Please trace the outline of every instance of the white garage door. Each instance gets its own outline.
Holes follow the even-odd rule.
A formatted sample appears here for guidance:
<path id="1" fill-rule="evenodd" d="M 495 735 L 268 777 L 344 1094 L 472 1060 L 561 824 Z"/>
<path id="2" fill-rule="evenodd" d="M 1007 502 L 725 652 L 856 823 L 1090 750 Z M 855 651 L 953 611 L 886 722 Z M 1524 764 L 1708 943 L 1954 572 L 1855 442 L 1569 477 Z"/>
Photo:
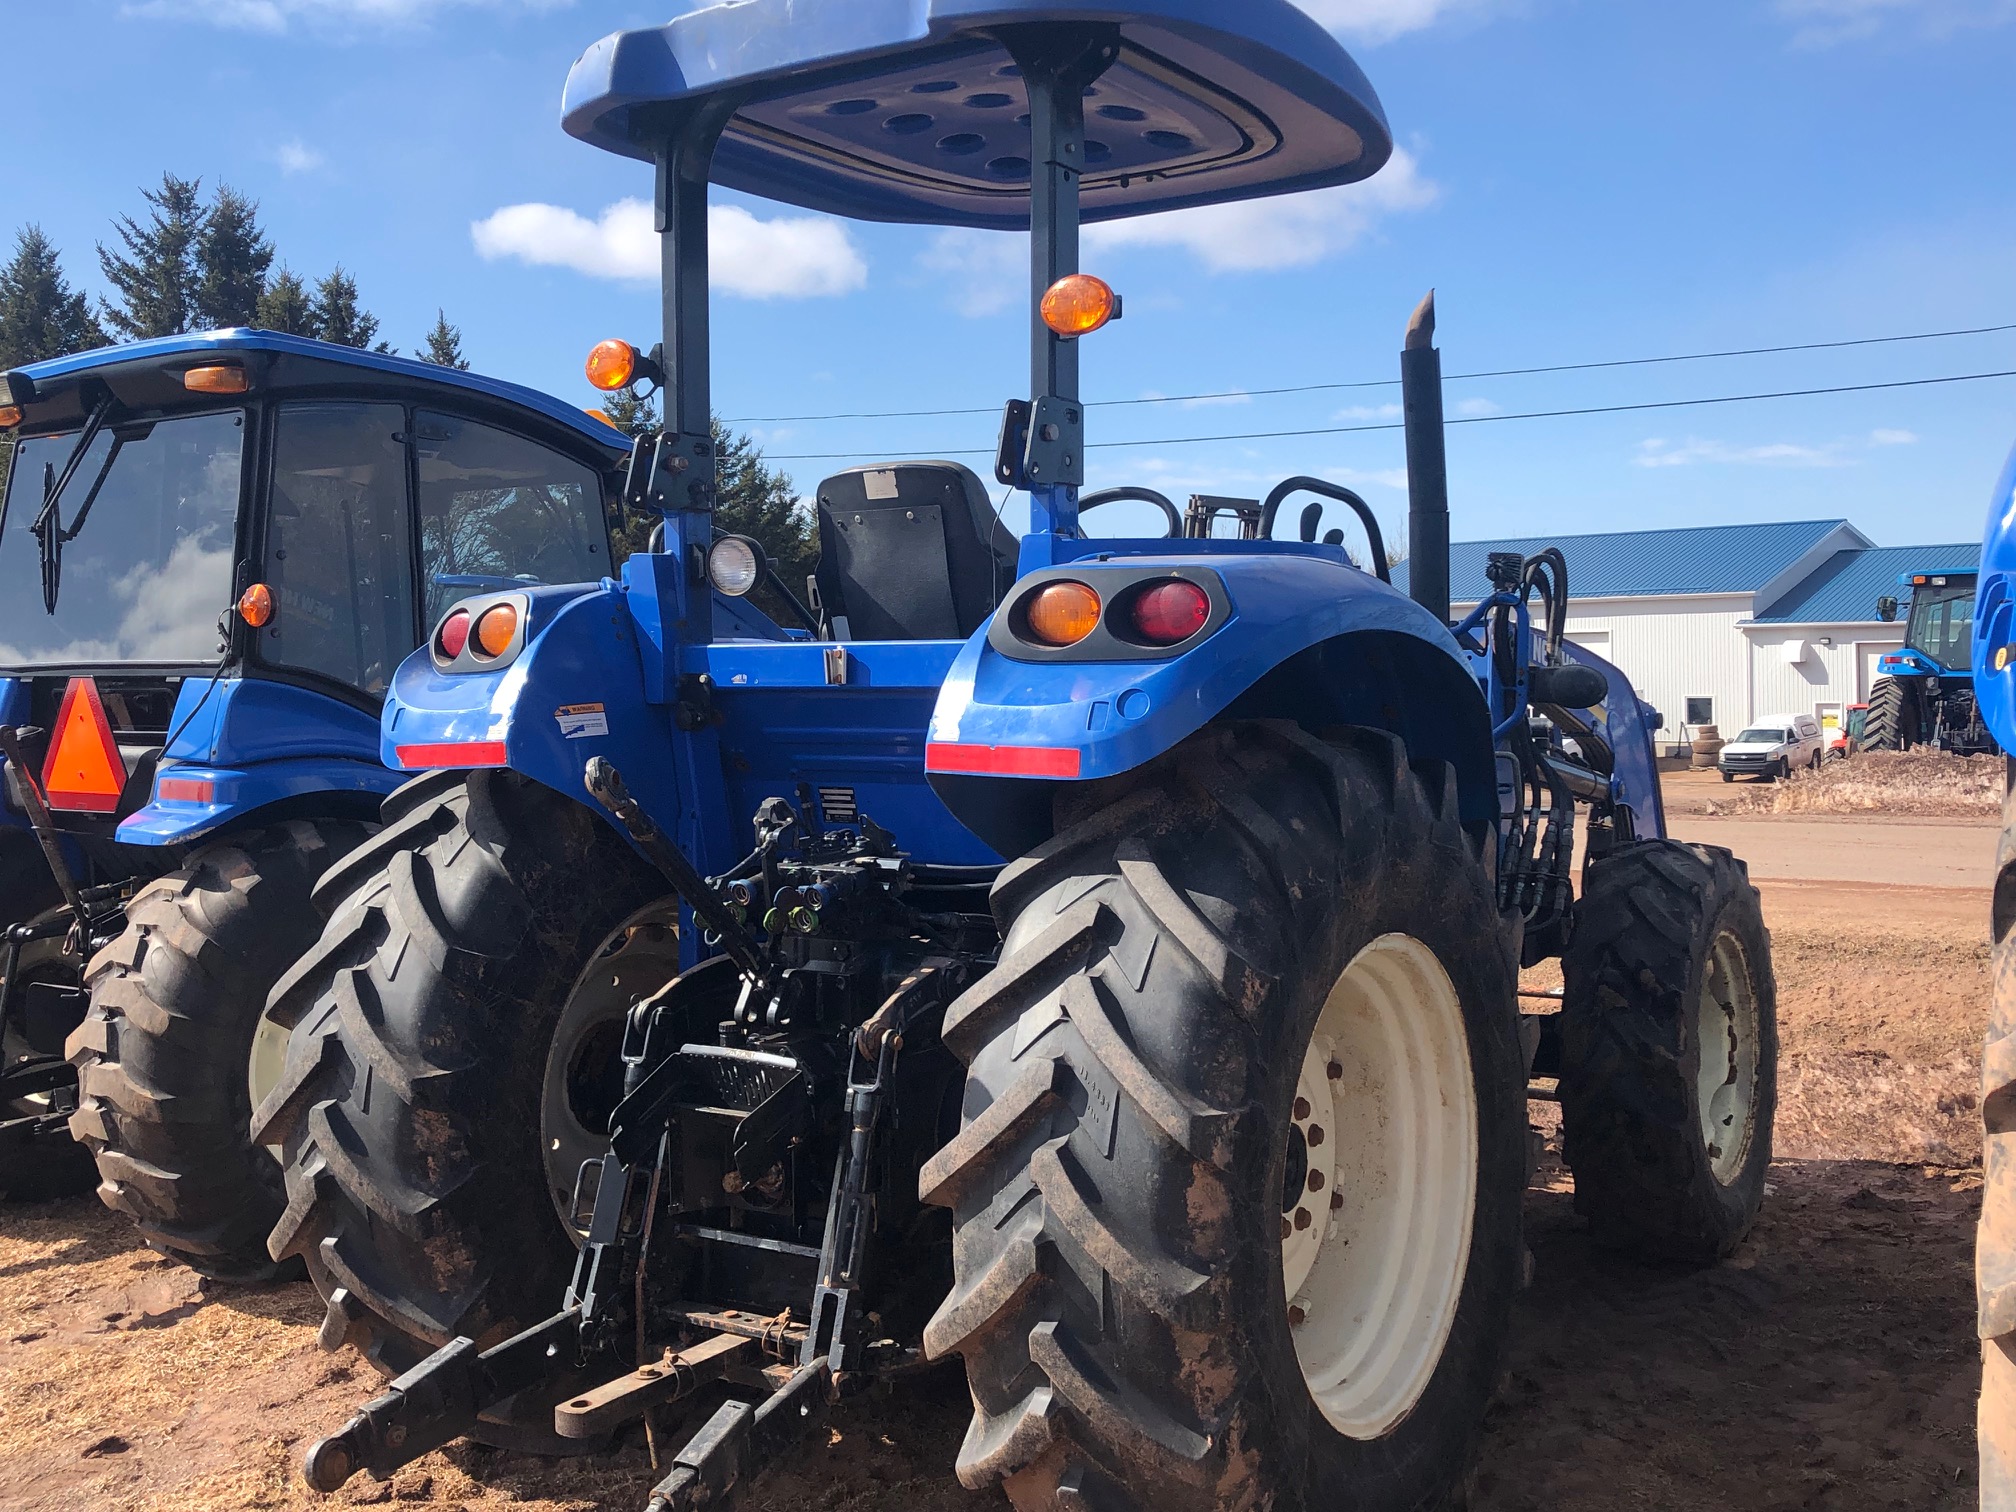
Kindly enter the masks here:
<path id="1" fill-rule="evenodd" d="M 1858 642 L 1858 701 L 1865 703 L 1878 676 L 1878 664 L 1882 655 L 1903 649 L 1900 641 L 1881 643 Z"/>

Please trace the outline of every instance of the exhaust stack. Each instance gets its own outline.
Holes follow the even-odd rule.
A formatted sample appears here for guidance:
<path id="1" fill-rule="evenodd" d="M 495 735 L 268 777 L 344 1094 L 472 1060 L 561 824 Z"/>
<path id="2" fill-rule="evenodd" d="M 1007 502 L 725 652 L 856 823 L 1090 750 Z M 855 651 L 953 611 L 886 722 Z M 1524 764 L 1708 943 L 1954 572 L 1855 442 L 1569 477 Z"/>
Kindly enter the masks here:
<path id="1" fill-rule="evenodd" d="M 1450 534 L 1440 350 L 1434 346 L 1435 296 L 1431 289 L 1410 318 L 1401 360 L 1409 497 L 1409 595 L 1446 624 L 1450 614 Z"/>

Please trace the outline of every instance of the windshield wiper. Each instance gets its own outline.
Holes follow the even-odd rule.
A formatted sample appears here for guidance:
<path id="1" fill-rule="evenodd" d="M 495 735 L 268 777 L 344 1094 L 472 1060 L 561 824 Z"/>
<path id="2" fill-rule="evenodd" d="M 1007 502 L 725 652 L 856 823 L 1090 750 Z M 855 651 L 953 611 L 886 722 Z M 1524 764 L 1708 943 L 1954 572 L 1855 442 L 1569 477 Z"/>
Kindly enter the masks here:
<path id="1" fill-rule="evenodd" d="M 60 588 L 61 546 L 77 533 L 123 443 L 116 437 L 83 508 L 68 533 L 61 530 L 58 510 L 63 495 L 106 422 L 113 406 L 113 397 L 108 393 L 98 401 L 59 476 L 45 463 L 43 505 L 30 528 L 40 547 L 42 591 L 46 614 L 54 614 Z"/>

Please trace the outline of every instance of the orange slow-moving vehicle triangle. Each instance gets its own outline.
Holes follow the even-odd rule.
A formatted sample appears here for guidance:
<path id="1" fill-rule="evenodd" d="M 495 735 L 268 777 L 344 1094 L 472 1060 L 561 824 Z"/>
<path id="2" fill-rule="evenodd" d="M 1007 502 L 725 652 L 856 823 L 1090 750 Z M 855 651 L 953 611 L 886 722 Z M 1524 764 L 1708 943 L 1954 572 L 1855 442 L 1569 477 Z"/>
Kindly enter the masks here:
<path id="1" fill-rule="evenodd" d="M 93 678 L 71 678 L 60 709 L 43 772 L 43 782 L 51 808 L 100 813 L 116 812 L 128 774 Z"/>

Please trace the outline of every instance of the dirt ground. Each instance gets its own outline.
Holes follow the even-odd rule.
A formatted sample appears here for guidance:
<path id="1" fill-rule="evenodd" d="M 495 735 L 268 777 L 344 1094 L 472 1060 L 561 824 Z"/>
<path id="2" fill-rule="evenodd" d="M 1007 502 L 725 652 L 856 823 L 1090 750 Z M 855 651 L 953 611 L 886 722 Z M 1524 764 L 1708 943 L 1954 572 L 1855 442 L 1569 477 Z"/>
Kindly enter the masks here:
<path id="1" fill-rule="evenodd" d="M 1973 887 L 1897 887 L 1872 878 L 1796 881 L 1812 846 L 1799 821 L 1755 819 L 1745 837 L 1773 932 L 1784 1048 L 1777 1162 L 1763 1220 L 1733 1261 L 1700 1274 L 1646 1272 L 1595 1249 L 1574 1217 L 1566 1174 L 1549 1157 L 1526 1209 L 1536 1280 L 1521 1302 L 1505 1386 L 1491 1414 L 1469 1512 L 1903 1512 L 1959 1512 L 1974 1505 L 1971 1239 L 1980 1185 L 1974 1075 L 1987 994 L 1986 892 Z M 213 1287 L 133 1244 L 123 1224 L 90 1200 L 0 1208 L 0 1508 L 7 1512 L 188 1512 L 382 1503 L 545 1512 L 640 1509 L 653 1479 L 639 1444 L 593 1461 L 546 1462 L 465 1445 L 432 1455 L 387 1487 L 360 1480 L 334 1498 L 314 1497 L 298 1481 L 299 1453 L 374 1391 L 368 1368 L 315 1347 L 319 1307 L 302 1282 L 249 1290 Z M 967 1413 L 957 1367 L 838 1409 L 825 1440 L 761 1483 L 751 1505 L 780 1512 L 980 1512 L 1006 1501 L 963 1493 L 948 1473 Z M 1901 828 L 1899 854 L 1934 843 L 1970 855 L 1991 831 L 1960 825 L 1926 836 Z M 1689 839 L 1735 821 L 1686 817 Z M 1677 774 L 1675 813 L 1687 804 L 1687 774 Z"/>

